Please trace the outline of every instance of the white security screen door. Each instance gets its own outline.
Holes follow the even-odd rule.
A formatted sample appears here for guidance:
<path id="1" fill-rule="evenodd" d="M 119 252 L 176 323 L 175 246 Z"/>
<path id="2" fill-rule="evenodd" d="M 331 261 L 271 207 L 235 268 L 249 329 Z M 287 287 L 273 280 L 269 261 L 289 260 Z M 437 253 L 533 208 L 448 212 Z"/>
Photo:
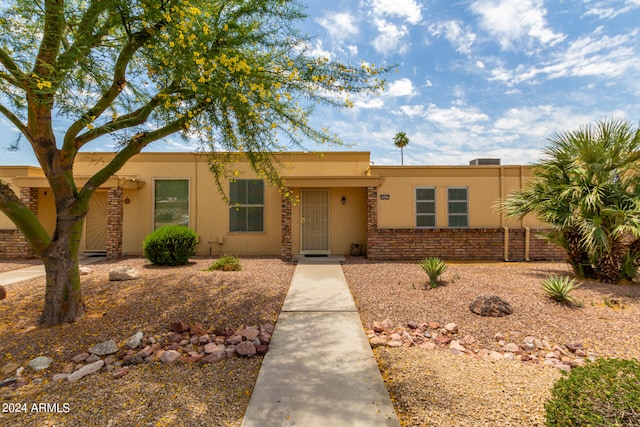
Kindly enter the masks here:
<path id="1" fill-rule="evenodd" d="M 309 254 L 317 253 L 324 254 L 329 252 L 329 190 L 313 190 L 302 190 L 301 193 L 302 198 L 301 203 L 301 224 L 302 230 L 301 235 L 302 239 L 301 252 Z"/>
<path id="2" fill-rule="evenodd" d="M 91 198 L 89 204 L 89 210 L 86 219 L 85 251 L 92 252 L 99 252 L 106 251 L 107 243 L 106 234 L 107 236 L 107 219 L 108 211 L 107 192 L 97 191 Z"/>

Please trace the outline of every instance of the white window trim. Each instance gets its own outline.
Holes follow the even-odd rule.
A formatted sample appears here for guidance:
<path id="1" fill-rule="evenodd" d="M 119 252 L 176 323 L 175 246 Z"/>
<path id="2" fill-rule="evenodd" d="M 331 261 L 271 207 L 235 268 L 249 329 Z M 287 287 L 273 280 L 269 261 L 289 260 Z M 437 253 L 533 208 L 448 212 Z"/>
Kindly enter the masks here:
<path id="1" fill-rule="evenodd" d="M 425 229 L 433 229 L 437 228 L 437 187 L 433 186 L 422 186 L 414 188 L 414 222 L 416 228 Z M 434 205 L 434 214 L 418 214 L 417 209 L 418 198 L 417 197 L 417 193 L 419 189 L 431 189 L 434 193 L 434 197 L 433 201 Z M 423 216 L 434 216 L 434 226 L 418 226 L 417 222 L 418 215 Z M 420 200 L 423 201 L 432 201 L 430 200 Z"/>
<path id="2" fill-rule="evenodd" d="M 263 204 L 229 204 L 229 210 L 227 219 L 228 221 L 228 231 L 230 234 L 239 233 L 244 234 L 251 233 L 262 234 L 266 233 L 266 187 L 264 179 L 256 178 L 244 178 L 240 179 L 235 179 L 229 182 L 229 196 L 231 192 L 231 186 L 232 182 L 245 181 L 262 181 L 263 187 Z M 262 231 L 235 230 L 231 230 L 231 226 L 230 209 L 237 208 L 247 208 L 250 207 L 262 207 Z"/>
<path id="3" fill-rule="evenodd" d="M 469 187 L 465 186 L 457 186 L 453 187 L 447 187 L 447 222 L 448 228 L 469 228 L 469 223 L 470 225 L 469 218 Z M 449 202 L 451 202 L 449 199 L 449 190 L 455 190 L 458 189 L 462 189 L 466 190 L 466 214 L 454 213 L 449 212 Z M 452 226 L 450 220 L 452 215 L 457 217 L 466 216 L 467 221 L 467 226 Z M 452 202 L 462 202 L 462 200 L 453 200 Z"/>
<path id="4" fill-rule="evenodd" d="M 179 181 L 177 180 L 187 181 L 188 185 L 187 192 L 187 213 L 189 220 L 187 227 L 191 228 L 191 221 L 192 217 L 191 212 L 191 178 L 187 177 L 153 177 L 152 180 L 153 184 L 152 189 L 152 201 L 151 220 L 152 230 L 156 229 L 155 217 L 156 218 L 155 212 L 156 206 L 156 181 L 169 181 L 167 180 Z"/>

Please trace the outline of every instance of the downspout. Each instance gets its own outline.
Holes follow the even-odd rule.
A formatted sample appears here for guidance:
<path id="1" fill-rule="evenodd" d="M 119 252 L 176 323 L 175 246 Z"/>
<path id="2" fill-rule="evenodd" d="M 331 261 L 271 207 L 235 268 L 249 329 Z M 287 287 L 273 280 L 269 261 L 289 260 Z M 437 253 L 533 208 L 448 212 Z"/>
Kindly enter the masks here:
<path id="1" fill-rule="evenodd" d="M 505 225 L 505 215 L 503 211 L 500 211 L 500 225 L 503 230 L 504 241 L 503 244 L 503 258 L 505 262 L 509 261 L 509 227 Z M 504 170 L 503 166 L 499 166 L 499 190 L 500 198 L 503 199 L 505 198 L 504 191 L 505 186 L 504 183 Z"/>
<path id="2" fill-rule="evenodd" d="M 525 231 L 525 238 L 524 255 L 525 261 L 530 262 L 530 228 L 527 226 L 525 217 L 523 216 L 521 219 L 521 226 Z M 523 164 L 520 167 L 520 189 L 524 188 L 525 183 L 524 180 L 524 169 L 525 171 Z"/>
<path id="3" fill-rule="evenodd" d="M 503 242 L 504 252 L 503 257 L 505 262 L 509 262 L 509 227 L 505 226 L 503 226 L 504 234 L 504 244 Z"/>
<path id="4" fill-rule="evenodd" d="M 529 262 L 530 260 L 530 228 L 527 226 L 524 227 L 525 231 L 525 240 L 524 255 L 525 261 Z"/>

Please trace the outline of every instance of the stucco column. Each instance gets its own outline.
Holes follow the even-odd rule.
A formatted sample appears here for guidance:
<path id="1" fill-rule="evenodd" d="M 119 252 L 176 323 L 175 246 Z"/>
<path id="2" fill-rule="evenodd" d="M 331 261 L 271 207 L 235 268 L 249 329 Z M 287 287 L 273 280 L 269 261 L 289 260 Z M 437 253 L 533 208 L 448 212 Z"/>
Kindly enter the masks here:
<path id="1" fill-rule="evenodd" d="M 292 258 L 292 206 L 293 205 L 292 198 L 292 188 L 284 188 L 281 194 L 281 259 L 285 261 L 290 261 Z"/>
<path id="2" fill-rule="evenodd" d="M 106 235 L 107 244 L 106 253 L 107 259 L 116 259 L 122 256 L 123 221 L 123 188 L 109 188 L 108 192 L 107 231 L 107 237 Z"/>

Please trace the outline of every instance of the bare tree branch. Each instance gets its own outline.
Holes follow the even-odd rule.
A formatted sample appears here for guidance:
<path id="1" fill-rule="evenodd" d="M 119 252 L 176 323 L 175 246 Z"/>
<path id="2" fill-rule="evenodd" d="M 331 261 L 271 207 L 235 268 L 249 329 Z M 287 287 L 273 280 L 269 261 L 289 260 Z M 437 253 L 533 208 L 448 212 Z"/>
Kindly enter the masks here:
<path id="1" fill-rule="evenodd" d="M 79 199 L 90 198 L 94 191 L 122 168 L 126 162 L 148 145 L 153 142 L 163 138 L 183 129 L 189 121 L 188 117 L 186 116 L 174 121 L 159 129 L 149 132 L 140 133 L 132 137 L 124 148 L 116 154 L 114 158 L 104 167 L 90 178 L 79 193 Z M 198 105 L 194 110 L 198 110 L 203 107 Z"/>
<path id="2" fill-rule="evenodd" d="M 99 18 L 107 9 L 107 2 L 91 2 L 89 7 L 85 12 L 80 22 L 77 26 L 78 30 L 74 35 L 74 43 L 61 53 L 58 59 L 58 64 L 61 70 L 65 70 L 73 67 L 78 59 L 84 57 L 90 52 L 91 48 L 97 46 L 107 33 L 113 24 L 111 16 L 109 17 L 101 28 L 94 34 L 92 29 L 96 28 Z"/>
<path id="3" fill-rule="evenodd" d="M 14 113 L 2 104 L 0 104 L 0 113 L 1 113 L 10 120 L 27 139 L 31 144 L 32 139 L 27 127 Z"/>
<path id="4" fill-rule="evenodd" d="M 51 77 L 57 73 L 56 60 L 65 25 L 64 10 L 64 0 L 45 0 L 45 11 L 43 36 L 34 66 L 34 72 L 38 75 L 48 79 L 49 81 L 56 80 Z"/>
<path id="5" fill-rule="evenodd" d="M 71 157 L 75 156 L 75 152 L 79 148 L 76 144 L 76 138 L 83 128 L 97 117 L 98 117 L 109 107 L 125 87 L 126 83 L 126 69 L 133 56 L 144 44 L 149 39 L 156 28 L 148 28 L 135 34 L 123 48 L 114 66 L 114 73 L 111 85 L 93 107 L 92 107 L 75 122 L 70 126 L 65 134 L 63 144 L 63 151 L 68 152 Z"/>
<path id="6" fill-rule="evenodd" d="M 11 84 L 15 86 L 20 88 L 25 89 L 25 86 L 23 82 L 25 77 L 24 73 L 20 69 L 10 56 L 9 56 L 5 50 L 0 48 L 0 64 L 2 64 L 10 74 L 10 77 L 4 73 L 0 73 L 0 77 L 7 81 Z"/>

